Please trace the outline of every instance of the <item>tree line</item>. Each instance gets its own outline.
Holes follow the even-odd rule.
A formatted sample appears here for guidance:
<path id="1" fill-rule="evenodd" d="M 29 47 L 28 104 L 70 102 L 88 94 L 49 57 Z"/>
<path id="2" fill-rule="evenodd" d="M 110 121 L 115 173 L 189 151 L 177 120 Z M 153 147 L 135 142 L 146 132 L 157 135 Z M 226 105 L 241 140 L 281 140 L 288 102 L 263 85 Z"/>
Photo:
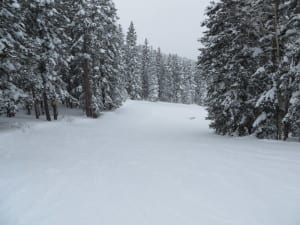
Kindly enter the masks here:
<path id="1" fill-rule="evenodd" d="M 285 140 L 290 137 L 300 137 L 300 4 L 299 0 L 223 0 L 211 4 L 207 11 L 207 19 L 203 24 L 207 29 L 205 36 L 200 40 L 204 47 L 201 48 L 198 62 L 202 77 L 207 83 L 207 92 L 208 119 L 212 120 L 211 126 L 218 134 L 242 136 L 253 134 L 260 138 L 265 138 L 281 140 Z"/>
<path id="2" fill-rule="evenodd" d="M 144 45 L 137 45 L 137 36 L 133 22 L 131 23 L 126 36 L 126 43 L 124 52 L 125 78 L 126 76 L 125 87 L 130 98 L 136 100 L 142 99 L 152 101 L 163 101 L 167 102 L 191 104 L 192 103 L 201 103 L 203 100 L 202 93 L 204 90 L 203 84 L 200 79 L 200 74 L 194 61 L 189 59 L 170 54 L 167 55 L 161 52 L 160 47 L 156 50 L 151 47 L 147 39 L 145 39 Z"/>
<path id="3" fill-rule="evenodd" d="M 29 114 L 33 113 L 38 119 L 43 113 L 49 121 L 53 118 L 57 119 L 58 111 L 57 104 L 63 104 L 70 108 L 79 107 L 83 109 L 88 117 L 98 117 L 100 112 L 117 109 L 128 98 L 141 100 L 178 102 L 185 103 L 191 103 L 202 100 L 199 94 L 202 86 L 197 84 L 199 74 L 193 61 L 174 55 L 165 55 L 159 50 L 154 50 L 147 41 L 142 45 L 137 45 L 137 37 L 133 23 L 130 26 L 126 36 L 118 22 L 117 11 L 112 0 L 63 0 L 59 1 L 49 0 L 5 0 L 0 2 L 0 114 L 5 114 L 10 117 L 14 116 L 18 108 L 24 107 Z"/>

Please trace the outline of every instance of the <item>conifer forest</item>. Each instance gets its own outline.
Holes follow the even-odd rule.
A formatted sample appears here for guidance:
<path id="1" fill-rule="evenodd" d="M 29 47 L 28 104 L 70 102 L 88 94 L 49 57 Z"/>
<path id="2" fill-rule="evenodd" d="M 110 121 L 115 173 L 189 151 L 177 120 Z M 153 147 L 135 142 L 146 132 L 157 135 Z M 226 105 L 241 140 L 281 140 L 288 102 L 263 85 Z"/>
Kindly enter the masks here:
<path id="1" fill-rule="evenodd" d="M 207 82 L 207 90 L 208 94 L 207 101 L 209 117 L 212 121 L 211 126 L 218 134 L 227 135 L 247 135 L 254 134 L 260 138 L 285 140 L 291 135 L 299 138 L 300 132 L 300 6 L 299 0 L 269 0 L 232 1 L 228 0 L 211 5 L 207 12 L 208 19 L 203 23 L 208 29 L 201 41 L 204 45 L 200 50 L 199 67 L 204 78 Z"/>
<path id="2" fill-rule="evenodd" d="M 121 106 L 122 102 L 128 98 L 135 100 L 164 101 L 182 103 L 192 103 L 201 101 L 200 88 L 200 80 L 197 86 L 197 75 L 196 62 L 174 55 L 165 54 L 159 49 L 154 49 L 146 39 L 144 44 L 137 45 L 137 35 L 133 22 L 125 35 L 117 20 L 116 8 L 111 0 L 76 1 L 11 1 L 5 0 L 1 5 L 0 51 L 1 57 L 1 93 L 0 112 L 9 116 L 13 116 L 19 107 L 25 107 L 29 114 L 34 114 L 38 118 L 42 114 L 46 114 L 47 120 L 51 120 L 50 110 L 55 111 L 56 104 L 63 104 L 68 107 L 79 107 L 85 110 L 87 117 L 98 117 L 100 112 L 112 110 Z"/>

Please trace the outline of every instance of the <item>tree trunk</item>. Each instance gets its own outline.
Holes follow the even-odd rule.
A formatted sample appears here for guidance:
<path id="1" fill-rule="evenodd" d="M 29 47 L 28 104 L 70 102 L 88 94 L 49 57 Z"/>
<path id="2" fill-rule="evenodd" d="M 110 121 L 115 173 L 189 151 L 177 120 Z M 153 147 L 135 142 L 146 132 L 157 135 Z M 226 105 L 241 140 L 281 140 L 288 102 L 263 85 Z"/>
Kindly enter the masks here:
<path id="1" fill-rule="evenodd" d="M 32 93 L 34 108 L 36 119 L 39 119 L 40 115 L 39 106 L 39 102 L 36 98 L 35 92 L 33 86 L 32 89 Z"/>
<path id="2" fill-rule="evenodd" d="M 44 90 L 43 93 L 43 99 L 45 108 L 45 112 L 47 121 L 51 121 L 51 117 L 48 104 L 48 97 L 46 91 L 47 90 Z M 43 88 L 45 89 L 45 87 Z"/>
<path id="3" fill-rule="evenodd" d="M 47 83 L 46 78 L 44 74 L 45 74 L 47 70 L 46 67 L 46 63 L 43 61 L 41 61 L 39 67 L 40 71 L 43 85 L 43 100 L 45 112 L 47 121 L 51 121 L 51 118 L 49 108 L 48 102 L 47 89 Z"/>
<path id="4" fill-rule="evenodd" d="M 85 97 L 85 104 L 86 116 L 89 117 L 93 117 L 93 115 L 91 103 L 92 103 L 91 98 L 91 92 L 89 76 L 89 61 L 87 57 L 85 55 L 83 65 L 83 82 Z M 88 47 L 87 39 L 87 35 L 85 33 L 84 37 L 84 41 L 83 52 L 86 53 L 87 53 Z"/>
<path id="5" fill-rule="evenodd" d="M 48 100 L 47 92 L 46 81 L 45 77 L 42 74 L 43 80 L 43 104 L 45 112 L 46 118 L 47 121 L 51 121 L 51 117 L 49 109 Z"/>
<path id="6" fill-rule="evenodd" d="M 51 104 L 53 111 L 54 120 L 57 120 L 58 118 L 57 102 L 56 100 L 53 100 Z"/>
<path id="7" fill-rule="evenodd" d="M 27 111 L 27 115 L 31 115 L 31 107 L 29 103 L 27 103 L 26 106 Z"/>
<path id="8" fill-rule="evenodd" d="M 46 115 L 45 114 L 44 104 L 43 101 L 40 101 L 39 104 L 40 104 L 41 112 L 42 115 Z"/>
<path id="9" fill-rule="evenodd" d="M 283 119 L 285 115 L 285 113 L 282 106 L 284 105 L 284 98 L 281 92 L 280 81 L 280 75 L 278 74 L 276 79 L 277 85 L 276 83 L 277 89 L 277 105 L 275 115 L 276 113 L 277 140 L 283 140 L 285 135 L 284 134 L 284 130 Z M 275 72 L 278 72 L 280 63 L 280 53 L 279 32 L 279 8 L 280 0 L 274 0 L 274 38 L 273 49 L 273 56 L 275 67 Z"/>
<path id="10" fill-rule="evenodd" d="M 6 113 L 8 118 L 9 117 L 10 119 L 11 115 L 11 107 L 9 103 L 6 108 Z"/>

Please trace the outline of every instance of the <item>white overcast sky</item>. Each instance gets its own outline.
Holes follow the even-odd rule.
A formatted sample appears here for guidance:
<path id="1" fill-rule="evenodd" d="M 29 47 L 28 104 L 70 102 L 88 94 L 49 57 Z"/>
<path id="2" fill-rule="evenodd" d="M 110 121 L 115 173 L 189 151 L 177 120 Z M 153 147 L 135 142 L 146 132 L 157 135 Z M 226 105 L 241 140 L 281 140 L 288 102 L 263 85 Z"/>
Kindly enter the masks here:
<path id="1" fill-rule="evenodd" d="M 160 47 L 164 53 L 175 53 L 181 56 L 190 58 L 191 59 L 196 59 L 198 55 L 198 49 L 201 45 L 197 40 L 201 37 L 203 30 L 201 27 L 201 23 L 204 19 L 205 10 L 211 0 L 114 0 L 124 32 L 126 33 L 131 20 L 134 22 L 138 36 L 138 42 L 142 43 L 146 37 L 154 48 Z"/>

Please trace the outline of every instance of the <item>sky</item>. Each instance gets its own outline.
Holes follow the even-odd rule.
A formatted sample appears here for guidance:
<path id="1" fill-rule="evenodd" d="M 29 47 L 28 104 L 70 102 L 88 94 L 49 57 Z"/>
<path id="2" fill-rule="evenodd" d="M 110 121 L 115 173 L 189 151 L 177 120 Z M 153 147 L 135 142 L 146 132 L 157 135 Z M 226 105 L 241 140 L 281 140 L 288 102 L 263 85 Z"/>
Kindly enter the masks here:
<path id="1" fill-rule="evenodd" d="M 205 18 L 205 10 L 211 0 L 114 0 L 117 9 L 121 24 L 125 32 L 127 32 L 130 22 L 133 21 L 135 25 L 138 37 L 138 43 L 140 44 L 144 42 L 146 37 L 154 48 L 160 47 L 164 53 L 170 53 L 175 54 L 192 59 L 197 59 L 198 54 L 198 48 L 201 46 L 198 40 L 202 35 L 204 29 L 201 27 L 201 23 Z"/>

